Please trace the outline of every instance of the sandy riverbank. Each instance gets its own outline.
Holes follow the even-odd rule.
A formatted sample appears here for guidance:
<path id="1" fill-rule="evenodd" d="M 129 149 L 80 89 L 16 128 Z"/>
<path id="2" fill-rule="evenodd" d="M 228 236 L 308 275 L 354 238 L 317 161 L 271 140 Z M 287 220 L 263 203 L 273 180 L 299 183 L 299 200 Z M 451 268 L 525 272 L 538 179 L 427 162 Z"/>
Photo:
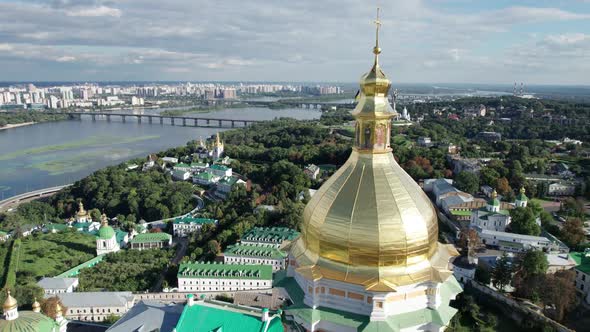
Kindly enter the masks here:
<path id="1" fill-rule="evenodd" d="M 12 124 L 7 124 L 6 126 L 0 127 L 0 130 L 15 128 L 25 126 L 32 125 L 36 123 L 37 122 L 24 122 L 26 123 Z"/>

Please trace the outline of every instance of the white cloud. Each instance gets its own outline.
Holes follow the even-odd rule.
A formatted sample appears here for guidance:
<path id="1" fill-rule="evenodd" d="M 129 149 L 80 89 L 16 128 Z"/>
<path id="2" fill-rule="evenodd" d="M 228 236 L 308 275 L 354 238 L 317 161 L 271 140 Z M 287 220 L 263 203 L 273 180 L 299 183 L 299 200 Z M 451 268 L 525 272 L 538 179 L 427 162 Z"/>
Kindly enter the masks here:
<path id="1" fill-rule="evenodd" d="M 590 35 L 582 33 L 570 33 L 568 34 L 550 35 L 545 38 L 545 42 L 549 44 L 559 45 L 560 46 L 573 45 L 580 44 L 586 42 L 590 42 Z"/>
<path id="2" fill-rule="evenodd" d="M 0 51 L 11 51 L 13 50 L 13 46 L 8 44 L 0 44 Z"/>
<path id="3" fill-rule="evenodd" d="M 60 62 L 69 62 L 76 61 L 76 58 L 72 56 L 60 56 L 56 58 L 55 61 Z"/>
<path id="4" fill-rule="evenodd" d="M 67 16 L 78 17 L 102 17 L 106 16 L 115 17 L 121 17 L 121 10 L 105 6 L 97 6 L 99 7 L 82 8 L 70 9 L 65 12 Z"/>
<path id="5" fill-rule="evenodd" d="M 138 79 L 160 79 L 159 73 L 167 73 L 170 79 L 177 73 L 196 78 L 264 80 L 284 79 L 325 81 L 338 80 L 353 81 L 370 64 L 374 32 L 373 28 L 374 9 L 365 2 L 356 0 L 322 0 L 322 6 L 318 6 L 317 0 L 301 0 L 294 2 L 279 2 L 263 0 L 240 1 L 132 0 L 0 0 L 0 48 L 17 47 L 0 55 L 0 59 L 36 61 L 62 61 L 53 72 L 56 80 L 66 66 L 79 73 L 81 80 L 98 67 L 101 75 L 127 79 L 134 73 Z M 467 2 L 460 12 L 440 1 L 435 5 L 425 0 L 383 2 L 382 65 L 398 81 L 465 81 L 465 77 L 476 80 L 501 81 L 511 74 L 512 66 L 536 66 L 547 74 L 546 79 L 558 77 L 553 69 L 543 71 L 545 67 L 554 67 L 557 58 L 568 63 L 580 81 L 587 80 L 579 73 L 583 65 L 569 60 L 570 56 L 587 57 L 587 35 L 579 33 L 560 35 L 516 34 L 521 41 L 503 37 L 528 24 L 533 31 L 543 31 L 547 22 L 589 20 L 590 13 L 566 8 L 541 8 L 516 5 L 493 10 L 476 8 Z M 264 69 L 263 64 L 272 64 L 273 70 Z M 31 66 L 21 66 L 24 75 Z M 52 72 L 50 64 L 44 72 Z"/>

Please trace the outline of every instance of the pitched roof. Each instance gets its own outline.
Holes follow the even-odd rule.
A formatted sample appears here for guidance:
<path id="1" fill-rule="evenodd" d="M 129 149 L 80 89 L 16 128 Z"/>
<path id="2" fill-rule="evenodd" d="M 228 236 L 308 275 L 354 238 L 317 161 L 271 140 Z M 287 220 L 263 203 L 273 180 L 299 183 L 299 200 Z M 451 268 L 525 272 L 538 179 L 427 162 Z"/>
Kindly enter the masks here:
<path id="1" fill-rule="evenodd" d="M 286 240 L 294 240 L 299 236 L 299 232 L 289 228 L 283 227 L 254 227 L 242 236 L 242 241 L 261 242 L 277 243 L 278 244 Z"/>
<path id="2" fill-rule="evenodd" d="M 50 296 L 58 296 L 62 303 L 68 308 L 89 307 L 120 307 L 125 306 L 134 299 L 134 295 L 130 292 L 75 292 L 71 293 L 61 293 Z"/>
<path id="3" fill-rule="evenodd" d="M 175 224 L 213 224 L 218 222 L 214 219 L 204 218 L 184 217 L 180 218 L 176 218 L 173 222 Z"/>
<path id="4" fill-rule="evenodd" d="M 260 310 L 246 310 L 237 306 L 228 305 L 226 304 L 222 305 L 211 302 L 197 301 L 191 306 L 186 305 L 179 321 L 176 327 L 176 332 L 214 332 L 221 331 L 276 332 L 280 332 L 284 331 L 282 323 L 280 318 L 276 317 L 266 322 L 262 322 Z"/>
<path id="5" fill-rule="evenodd" d="M 577 269 L 582 272 L 588 274 L 590 274 L 590 257 L 586 257 L 584 253 L 582 252 L 570 252 L 569 254 L 572 259 L 576 262 L 576 269 Z"/>
<path id="6" fill-rule="evenodd" d="M 232 169 L 228 167 L 223 165 L 215 164 L 213 166 L 212 164 L 209 168 L 214 170 L 218 170 L 225 171 Z"/>
<path id="7" fill-rule="evenodd" d="M 190 262 L 180 264 L 177 276 L 183 278 L 208 278 L 231 279 L 239 278 L 240 279 L 254 279 L 267 280 L 272 279 L 272 266 L 268 265 L 257 265 L 235 264 L 223 264 L 215 262 Z"/>
<path id="8" fill-rule="evenodd" d="M 50 277 L 46 277 L 37 282 L 38 286 L 44 289 L 66 289 L 73 285 L 73 284 L 77 282 L 77 278 L 70 278 Z"/>
<path id="9" fill-rule="evenodd" d="M 57 276 L 55 277 L 58 278 L 73 277 L 77 276 L 80 272 L 81 269 L 86 268 L 92 267 L 100 262 L 104 259 L 105 255 L 99 255 L 68 270 L 64 272 Z"/>
<path id="10" fill-rule="evenodd" d="M 161 232 L 159 233 L 145 233 L 136 235 L 130 242 L 133 243 L 145 243 L 154 242 L 169 241 L 172 237 L 170 234 Z"/>
<path id="11" fill-rule="evenodd" d="M 184 305 L 180 304 L 167 305 L 155 302 L 145 301 L 140 301 L 135 305 L 121 318 L 106 331 L 109 332 L 149 331 L 172 332 L 182 313 Z"/>
<path id="12" fill-rule="evenodd" d="M 287 257 L 286 253 L 276 248 L 267 246 L 247 245 L 238 244 L 234 245 L 228 246 L 224 253 L 225 256 L 243 256 L 264 258 L 279 259 Z"/>

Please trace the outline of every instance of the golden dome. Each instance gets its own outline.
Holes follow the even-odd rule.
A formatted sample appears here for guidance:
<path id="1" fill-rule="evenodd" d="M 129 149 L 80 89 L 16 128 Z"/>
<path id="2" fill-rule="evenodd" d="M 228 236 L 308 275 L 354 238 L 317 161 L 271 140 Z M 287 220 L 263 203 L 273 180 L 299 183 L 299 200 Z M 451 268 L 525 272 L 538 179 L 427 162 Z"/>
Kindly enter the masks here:
<path id="1" fill-rule="evenodd" d="M 450 257 L 458 254 L 453 246 L 438 244 L 438 226 L 436 212 L 430 200 L 419 186 L 395 161 L 390 146 L 391 119 L 395 114 L 386 98 L 391 84 L 378 65 L 379 46 L 374 47 L 375 61 L 373 68 L 361 78 L 361 96 L 358 104 L 352 113 L 356 120 L 355 139 L 352 153 L 347 161 L 314 195 L 305 208 L 302 235 L 295 243 L 291 252 L 297 261 L 296 268 L 304 277 L 315 280 L 325 278 L 362 285 L 368 290 L 379 291 L 392 291 L 398 286 L 427 281 L 443 282 L 452 274 L 448 265 Z"/>
<path id="2" fill-rule="evenodd" d="M 77 213 L 75 214 L 79 217 L 83 217 L 88 215 L 87 211 L 85 210 L 82 202 L 80 200 L 79 205 L 79 209 Z"/>
<path id="3" fill-rule="evenodd" d="M 36 298 L 34 298 L 34 301 L 32 305 L 32 311 L 35 312 L 40 312 L 41 310 L 41 306 L 39 302 L 38 302 Z"/>
<path id="4" fill-rule="evenodd" d="M 10 290 L 7 290 L 7 296 L 5 301 L 3 305 L 3 308 L 4 312 L 16 308 L 18 305 L 17 300 L 13 297 L 11 295 Z"/>

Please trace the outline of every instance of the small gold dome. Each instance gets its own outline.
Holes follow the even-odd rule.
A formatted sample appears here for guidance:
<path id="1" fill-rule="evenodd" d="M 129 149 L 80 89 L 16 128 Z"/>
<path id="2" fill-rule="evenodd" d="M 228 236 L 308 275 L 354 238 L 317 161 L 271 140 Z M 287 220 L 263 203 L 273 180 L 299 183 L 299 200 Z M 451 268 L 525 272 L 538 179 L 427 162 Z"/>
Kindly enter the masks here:
<path id="1" fill-rule="evenodd" d="M 79 204 L 79 208 L 76 214 L 79 217 L 83 217 L 88 215 L 88 213 L 84 208 L 83 204 L 80 200 Z"/>
<path id="2" fill-rule="evenodd" d="M 4 312 L 15 308 L 19 305 L 18 304 L 17 300 L 13 297 L 11 295 L 10 290 L 7 290 L 7 296 L 5 301 L 3 305 L 3 308 Z"/>
<path id="3" fill-rule="evenodd" d="M 32 311 L 35 312 L 40 312 L 41 310 L 41 306 L 39 302 L 37 300 L 35 296 L 34 301 L 32 305 Z"/>

